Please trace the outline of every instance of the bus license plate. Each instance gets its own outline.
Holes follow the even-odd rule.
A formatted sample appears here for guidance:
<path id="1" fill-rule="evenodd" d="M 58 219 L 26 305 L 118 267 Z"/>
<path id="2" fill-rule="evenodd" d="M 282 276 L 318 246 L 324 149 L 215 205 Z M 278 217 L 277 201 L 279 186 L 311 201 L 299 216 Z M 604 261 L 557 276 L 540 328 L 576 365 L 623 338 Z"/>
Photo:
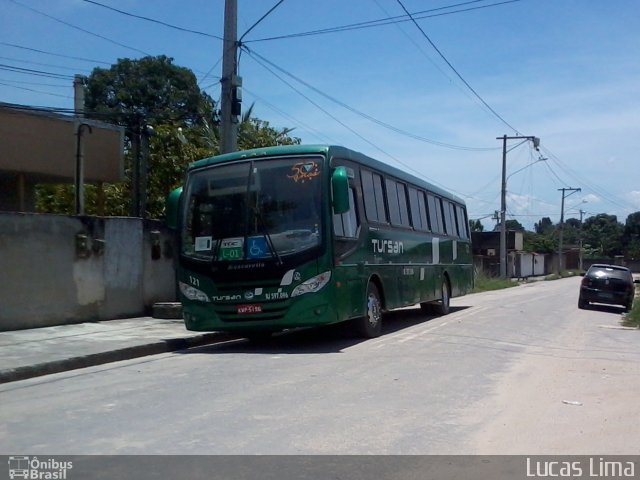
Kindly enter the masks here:
<path id="1" fill-rule="evenodd" d="M 250 314 L 261 313 L 262 311 L 262 306 L 258 304 L 247 304 L 243 305 L 238 305 L 237 308 L 237 313 L 240 314 Z"/>

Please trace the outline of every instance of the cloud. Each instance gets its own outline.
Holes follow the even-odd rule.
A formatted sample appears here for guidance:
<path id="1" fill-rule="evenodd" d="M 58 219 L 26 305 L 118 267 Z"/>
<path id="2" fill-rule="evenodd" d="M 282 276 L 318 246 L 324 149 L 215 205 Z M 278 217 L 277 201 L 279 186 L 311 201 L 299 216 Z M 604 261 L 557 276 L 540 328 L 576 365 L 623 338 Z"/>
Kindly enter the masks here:
<path id="1" fill-rule="evenodd" d="M 636 190 L 628 192 L 625 196 L 625 197 L 629 203 L 635 206 L 635 208 L 640 209 L 640 191 Z"/>
<path id="2" fill-rule="evenodd" d="M 588 194 L 584 196 L 583 195 L 582 199 L 584 202 L 593 204 L 598 203 L 602 202 L 601 201 L 600 197 L 594 194 Z"/>

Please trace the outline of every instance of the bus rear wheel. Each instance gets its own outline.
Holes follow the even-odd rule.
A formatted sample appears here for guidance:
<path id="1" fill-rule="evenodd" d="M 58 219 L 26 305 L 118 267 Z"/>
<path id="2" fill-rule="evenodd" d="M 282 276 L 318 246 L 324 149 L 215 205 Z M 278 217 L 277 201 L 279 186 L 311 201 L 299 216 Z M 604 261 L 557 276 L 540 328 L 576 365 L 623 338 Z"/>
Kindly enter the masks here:
<path id="1" fill-rule="evenodd" d="M 368 283 L 367 292 L 365 299 L 365 315 L 355 320 L 355 328 L 357 333 L 361 336 L 367 338 L 374 338 L 380 336 L 381 332 L 382 314 L 382 306 L 378 289 L 374 283 Z"/>
<path id="2" fill-rule="evenodd" d="M 445 278 L 442 283 L 441 294 L 441 300 L 433 304 L 433 307 L 436 314 L 441 315 L 447 315 L 450 311 L 450 294 L 448 282 Z"/>

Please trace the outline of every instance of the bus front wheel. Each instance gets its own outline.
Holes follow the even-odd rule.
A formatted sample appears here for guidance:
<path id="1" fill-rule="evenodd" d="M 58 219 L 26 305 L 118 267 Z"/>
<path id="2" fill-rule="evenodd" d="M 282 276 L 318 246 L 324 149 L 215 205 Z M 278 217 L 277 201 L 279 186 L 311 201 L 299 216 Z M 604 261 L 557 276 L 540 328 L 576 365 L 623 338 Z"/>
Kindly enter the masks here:
<path id="1" fill-rule="evenodd" d="M 372 338 L 380 336 L 381 332 L 382 314 L 382 306 L 378 289 L 374 283 L 370 283 L 369 282 L 365 299 L 365 315 L 355 320 L 355 325 L 357 333 L 361 336 L 367 338 Z"/>

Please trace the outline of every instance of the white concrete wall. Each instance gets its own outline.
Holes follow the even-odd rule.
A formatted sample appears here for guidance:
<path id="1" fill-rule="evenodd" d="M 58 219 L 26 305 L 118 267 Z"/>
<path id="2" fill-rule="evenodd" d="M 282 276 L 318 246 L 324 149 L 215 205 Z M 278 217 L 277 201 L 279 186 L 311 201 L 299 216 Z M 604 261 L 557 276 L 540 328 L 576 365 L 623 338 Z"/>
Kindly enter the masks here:
<path id="1" fill-rule="evenodd" d="M 156 301 L 175 301 L 175 276 L 172 235 L 160 222 L 146 221 L 136 218 L 106 218 L 14 213 L 0 213 L 0 331 L 144 315 Z M 78 241 L 78 236 L 87 240 L 83 243 Z"/>

